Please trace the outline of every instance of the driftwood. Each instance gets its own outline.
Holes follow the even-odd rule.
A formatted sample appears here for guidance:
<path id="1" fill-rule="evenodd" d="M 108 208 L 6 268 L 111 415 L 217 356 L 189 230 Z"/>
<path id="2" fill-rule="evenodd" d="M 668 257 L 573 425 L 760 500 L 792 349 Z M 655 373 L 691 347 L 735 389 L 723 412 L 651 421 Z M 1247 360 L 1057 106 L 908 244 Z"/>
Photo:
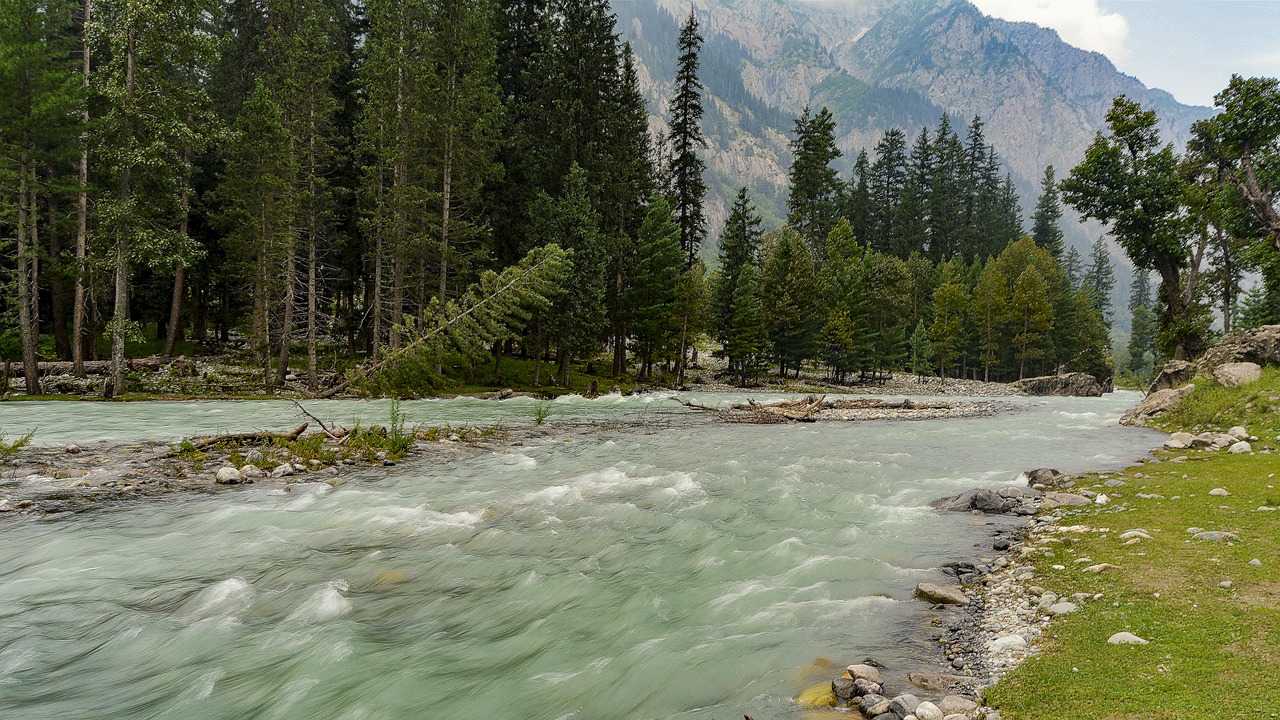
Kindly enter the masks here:
<path id="1" fill-rule="evenodd" d="M 349 431 L 336 425 L 332 428 L 326 426 L 323 421 L 305 409 L 296 399 L 292 399 L 293 404 L 297 407 L 300 412 L 316 423 L 327 436 L 334 440 L 344 442 L 349 435 Z"/>
<path id="2" fill-rule="evenodd" d="M 251 444 L 282 440 L 291 442 L 297 440 L 308 427 L 310 423 L 304 423 L 288 432 L 284 433 L 265 431 L 226 434 L 195 439 L 191 439 L 189 448 L 176 448 L 151 459 L 162 459 L 176 456 L 187 450 L 202 450 L 219 444 L 238 445 Z"/>
<path id="3" fill-rule="evenodd" d="M 810 396 L 796 400 L 783 400 L 760 404 L 753 399 L 748 399 L 746 403 L 734 403 L 721 408 L 704 406 L 682 400 L 677 401 L 693 410 L 717 413 L 723 419 L 730 422 L 765 424 L 793 422 L 816 422 L 820 413 L 830 410 L 926 410 L 952 409 L 953 405 L 943 402 L 921 403 L 906 399 L 896 402 L 887 402 L 878 398 L 854 398 L 829 400 L 824 396 Z"/>

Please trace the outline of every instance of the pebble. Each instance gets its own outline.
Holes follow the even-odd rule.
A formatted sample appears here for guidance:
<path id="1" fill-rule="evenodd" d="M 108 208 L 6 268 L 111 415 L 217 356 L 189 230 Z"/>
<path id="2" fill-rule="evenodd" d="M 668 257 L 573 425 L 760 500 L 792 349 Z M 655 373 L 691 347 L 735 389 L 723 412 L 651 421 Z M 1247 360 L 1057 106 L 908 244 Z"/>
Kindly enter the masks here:
<path id="1" fill-rule="evenodd" d="M 1060 602 L 1052 605 L 1046 609 L 1046 613 L 1050 615 L 1058 615 L 1071 613 L 1078 611 L 1078 606 L 1070 602 Z"/>
<path id="2" fill-rule="evenodd" d="M 920 720 L 943 720 L 944 717 L 942 711 L 932 702 L 926 701 L 921 703 L 915 708 L 914 715 Z"/>
<path id="3" fill-rule="evenodd" d="M 1248 564 L 1255 567 L 1259 567 L 1263 564 L 1261 560 L 1256 558 L 1250 560 Z"/>
<path id="4" fill-rule="evenodd" d="M 1021 635 L 1008 635 L 991 641 L 988 645 L 988 649 L 997 653 L 1025 649 L 1027 646 L 1027 641 Z"/>
<path id="5" fill-rule="evenodd" d="M 215 482 L 218 484 L 240 484 L 244 479 L 240 472 L 237 468 L 229 466 L 225 466 L 218 469 L 215 476 Z"/>
<path id="6" fill-rule="evenodd" d="M 1250 443 L 1242 440 L 1233 444 L 1229 447 L 1228 452 L 1232 454 L 1246 454 L 1252 452 L 1252 448 Z"/>
<path id="7" fill-rule="evenodd" d="M 1223 488 L 1214 488 L 1209 491 L 1207 495 L 1214 496 L 1219 496 L 1221 497 L 1230 496 L 1230 492 Z"/>
<path id="8" fill-rule="evenodd" d="M 1100 563 L 1084 568 L 1082 572 L 1091 573 L 1100 573 L 1105 571 L 1116 570 L 1120 569 L 1120 567 L 1116 565 L 1108 563 Z"/>
<path id="9" fill-rule="evenodd" d="M 1207 531 L 1194 534 L 1192 539 L 1215 542 L 1230 541 L 1239 541 L 1240 538 L 1235 533 L 1222 531 Z"/>
<path id="10" fill-rule="evenodd" d="M 1223 589 L 1228 589 L 1233 586 L 1233 582 L 1229 580 L 1226 580 L 1219 583 L 1218 586 Z"/>

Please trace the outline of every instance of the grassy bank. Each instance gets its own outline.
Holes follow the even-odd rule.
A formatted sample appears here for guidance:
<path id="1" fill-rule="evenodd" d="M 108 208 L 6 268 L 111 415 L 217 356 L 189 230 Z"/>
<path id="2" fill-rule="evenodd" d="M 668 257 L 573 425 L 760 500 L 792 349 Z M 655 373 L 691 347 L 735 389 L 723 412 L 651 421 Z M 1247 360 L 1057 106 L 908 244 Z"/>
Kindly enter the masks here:
<path id="1" fill-rule="evenodd" d="M 1162 462 L 1140 465 L 1123 472 L 1080 479 L 1083 488 L 1118 479 L 1126 486 L 1102 488 L 1113 502 L 1071 513 L 1063 521 L 1064 531 L 1038 546 L 1035 583 L 1062 595 L 1086 593 L 1102 596 L 1082 604 L 1078 612 L 1057 618 L 1042 638 L 1042 650 L 987 692 L 987 702 L 1001 709 L 1005 720 L 1033 720 L 1068 717 L 1156 720 L 1252 717 L 1275 717 L 1280 708 L 1280 682 L 1274 673 L 1280 658 L 1280 511 L 1264 510 L 1280 505 L 1280 455 L 1271 452 L 1280 421 L 1270 408 L 1280 405 L 1280 372 L 1268 371 L 1260 382 L 1235 390 L 1202 386 L 1162 420 L 1162 430 L 1220 430 L 1243 424 L 1261 440 L 1253 443 L 1254 454 L 1235 455 L 1207 449 L 1161 453 Z M 1190 528 L 1233 533 L 1235 538 L 1220 542 L 1193 539 Z M 1107 638 L 1125 630 L 1149 641 L 1148 645 L 1111 645 Z M 1122 540 L 1119 535 L 1131 529 L 1145 530 L 1150 539 Z M 1088 574 L 1083 568 L 1107 562 L 1119 568 Z M 1230 495 L 1208 494 L 1219 487 Z"/>

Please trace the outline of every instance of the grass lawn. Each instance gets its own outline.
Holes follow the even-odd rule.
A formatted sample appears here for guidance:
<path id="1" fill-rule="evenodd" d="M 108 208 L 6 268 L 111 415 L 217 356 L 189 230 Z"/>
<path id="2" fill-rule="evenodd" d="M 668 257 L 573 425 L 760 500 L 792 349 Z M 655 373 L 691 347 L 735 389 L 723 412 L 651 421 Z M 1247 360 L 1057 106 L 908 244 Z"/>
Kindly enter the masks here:
<path id="1" fill-rule="evenodd" d="M 1258 510 L 1280 506 L 1280 453 L 1256 452 L 1269 449 L 1280 425 L 1270 406 L 1280 406 L 1280 371 L 1268 371 L 1261 382 L 1236 390 L 1201 387 L 1163 419 L 1163 430 L 1225 428 L 1242 424 L 1260 438 L 1249 456 L 1198 450 L 1162 454 L 1164 461 L 1078 481 L 1083 488 L 1116 478 L 1128 486 L 1105 489 L 1113 504 L 1083 509 L 1066 516 L 1056 542 L 1040 546 L 1053 555 L 1036 557 L 1037 584 L 1062 595 L 1084 592 L 1103 596 L 1083 603 L 1079 612 L 1057 618 L 1042 638 L 1042 650 L 986 692 L 986 701 L 1001 709 L 1005 720 L 1076 718 L 1154 720 L 1277 717 L 1280 712 L 1280 510 Z M 1238 541 L 1217 542 L 1193 539 L 1187 528 L 1233 532 Z M 1109 645 L 1107 638 L 1124 630 L 1150 641 L 1149 645 Z M 1131 528 L 1144 530 L 1153 537 L 1132 543 L 1118 537 Z M 1085 566 L 1110 562 L 1120 569 L 1094 574 L 1082 572 Z M 1229 491 L 1227 497 L 1207 494 L 1216 487 Z M 1138 493 L 1163 497 L 1138 498 Z"/>

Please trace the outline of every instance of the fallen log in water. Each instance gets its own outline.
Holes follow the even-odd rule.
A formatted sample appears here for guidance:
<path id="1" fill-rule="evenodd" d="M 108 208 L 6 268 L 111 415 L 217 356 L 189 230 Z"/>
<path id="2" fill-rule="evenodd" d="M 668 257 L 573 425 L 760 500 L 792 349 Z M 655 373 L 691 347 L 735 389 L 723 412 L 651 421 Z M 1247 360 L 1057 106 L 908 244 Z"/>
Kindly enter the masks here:
<path id="1" fill-rule="evenodd" d="M 154 457 L 153 459 L 162 459 L 176 456 L 185 451 L 196 450 L 203 450 L 216 445 L 241 445 L 281 440 L 291 442 L 297 440 L 310 424 L 305 422 L 287 433 L 264 431 L 226 434 L 201 438 L 190 439 L 188 447 L 179 447 Z"/>
<path id="2" fill-rule="evenodd" d="M 683 405 L 694 410 L 717 413 L 721 419 L 730 422 L 769 424 L 792 422 L 815 422 L 822 419 L 821 414 L 828 411 L 923 411 L 952 410 L 954 405 L 943 402 L 919 403 L 906 398 L 896 402 L 887 402 L 879 398 L 853 398 L 829 400 L 824 396 L 811 396 L 800 399 L 775 401 L 761 404 L 750 398 L 746 403 L 733 403 L 720 408 L 701 405 L 677 399 Z"/>

